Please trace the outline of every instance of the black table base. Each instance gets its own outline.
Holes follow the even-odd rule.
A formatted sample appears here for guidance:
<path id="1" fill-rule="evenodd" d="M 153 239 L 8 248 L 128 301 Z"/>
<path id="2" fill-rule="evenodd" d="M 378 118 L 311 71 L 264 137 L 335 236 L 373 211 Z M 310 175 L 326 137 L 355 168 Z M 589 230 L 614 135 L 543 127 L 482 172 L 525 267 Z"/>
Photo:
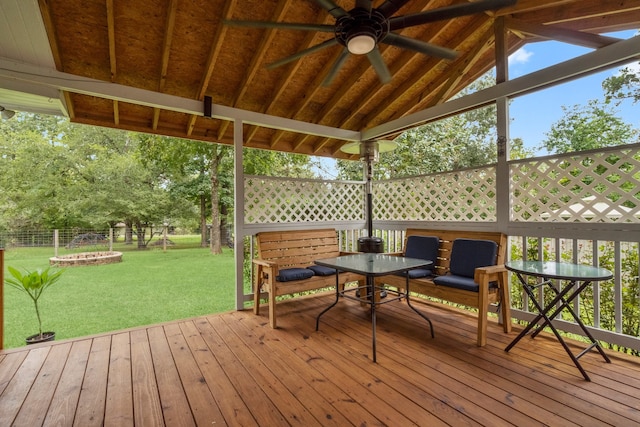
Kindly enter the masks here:
<path id="1" fill-rule="evenodd" d="M 375 364 L 377 362 L 376 351 L 376 306 L 404 299 L 406 299 L 408 306 L 421 317 L 429 323 L 431 336 L 434 339 L 434 329 L 431 320 L 424 314 L 415 308 L 410 302 L 409 283 L 408 274 L 407 276 L 405 292 L 386 290 L 390 296 L 380 301 L 375 301 L 375 293 L 384 288 L 375 286 L 375 278 L 371 276 L 366 276 L 366 285 L 340 291 L 338 277 L 336 274 L 336 298 L 334 302 L 319 313 L 316 319 L 316 331 L 319 330 L 320 317 L 332 308 L 337 304 L 341 296 L 350 299 L 356 300 L 370 305 L 370 309 L 372 326 L 372 359 Z M 360 297 L 350 294 L 355 292 L 360 291 Z"/>
<path id="2" fill-rule="evenodd" d="M 542 282 L 532 285 L 528 284 L 525 278 L 521 273 L 516 273 L 518 278 L 527 294 L 535 306 L 539 313 L 520 333 L 505 349 L 506 353 L 525 336 L 531 332 L 531 338 L 535 338 L 547 325 L 552 331 L 584 378 L 585 380 L 590 381 L 590 378 L 579 362 L 579 358 L 595 347 L 607 363 L 611 363 L 611 361 L 604 351 L 601 345 L 592 335 L 569 304 L 593 281 L 585 280 L 577 287 L 577 281 L 569 281 L 569 284 L 560 290 L 553 286 L 552 280 L 547 279 Z M 566 343 L 561 335 L 551 321 L 565 309 L 569 312 L 591 342 L 589 346 L 577 355 L 574 354 Z M 546 286 L 554 292 L 555 296 L 553 300 L 544 308 L 536 298 L 534 291 L 542 286 Z M 537 324 L 543 319 L 545 320 L 539 325 Z M 569 293 L 573 288 L 573 292 Z"/>

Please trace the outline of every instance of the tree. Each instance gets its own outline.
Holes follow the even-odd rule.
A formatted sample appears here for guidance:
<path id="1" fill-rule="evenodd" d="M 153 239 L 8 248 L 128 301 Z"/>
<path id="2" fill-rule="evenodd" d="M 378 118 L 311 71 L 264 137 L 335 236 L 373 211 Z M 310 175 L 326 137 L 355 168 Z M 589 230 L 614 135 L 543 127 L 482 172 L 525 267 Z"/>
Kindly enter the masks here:
<path id="1" fill-rule="evenodd" d="M 635 68 L 628 66 L 623 68 L 622 68 L 618 74 L 605 79 L 602 85 L 605 92 L 605 97 L 606 103 L 615 100 L 619 102 L 625 99 L 632 99 L 634 103 L 640 102 L 640 67 L 636 66 Z"/>
<path id="2" fill-rule="evenodd" d="M 66 118 L 18 113 L 14 119 L 0 124 L 0 143 L 2 147 L 0 184 L 3 190 L 0 195 L 3 223 L 12 228 L 64 228 L 68 227 L 101 228 L 123 221 L 131 226 L 136 226 L 139 235 L 138 244 L 143 248 L 146 243 L 146 228 L 162 223 L 165 218 L 184 214 L 184 201 L 170 196 L 166 190 L 166 182 L 160 169 L 145 167 L 136 153 L 140 134 L 80 125 L 71 125 Z"/>
<path id="3" fill-rule="evenodd" d="M 158 168 L 166 181 L 165 187 L 175 196 L 187 198 L 199 208 L 200 217 L 201 246 L 206 247 L 208 241 L 212 254 L 222 253 L 222 242 L 227 240 L 226 232 L 233 206 L 233 152 L 230 146 L 149 135 L 140 136 L 139 154 L 143 163 L 148 167 Z M 311 177 L 310 157 L 301 155 L 254 149 L 244 149 L 244 173 L 255 175 L 267 175 Z M 211 233 L 207 232 L 210 217 Z"/>
<path id="4" fill-rule="evenodd" d="M 2 147 L 0 184 L 3 190 L 0 197 L 2 201 L 4 221 L 7 225 L 14 228 L 27 227 L 62 227 L 83 222 L 69 206 L 67 202 L 72 196 L 68 188 L 74 181 L 76 160 L 65 155 L 65 147 L 62 141 L 67 131 L 67 122 L 57 117 L 18 114 L 11 121 L 3 122 L 0 126 L 0 143 Z"/>
<path id="5" fill-rule="evenodd" d="M 564 116 L 552 126 L 540 148 L 544 148 L 552 153 L 563 153 L 588 150 L 605 147 L 632 143 L 634 139 L 638 137 L 638 132 L 631 126 L 616 116 L 615 110 L 611 106 L 596 100 L 591 100 L 586 106 L 576 105 L 569 107 L 563 106 Z"/>
<path id="6" fill-rule="evenodd" d="M 141 135 L 138 153 L 144 166 L 156 168 L 163 178 L 165 187 L 174 198 L 189 200 L 192 206 L 199 210 L 199 225 L 201 237 L 201 246 L 206 247 L 208 238 L 207 221 L 211 195 L 210 164 L 216 146 L 208 143 L 171 138 L 152 135 Z"/>

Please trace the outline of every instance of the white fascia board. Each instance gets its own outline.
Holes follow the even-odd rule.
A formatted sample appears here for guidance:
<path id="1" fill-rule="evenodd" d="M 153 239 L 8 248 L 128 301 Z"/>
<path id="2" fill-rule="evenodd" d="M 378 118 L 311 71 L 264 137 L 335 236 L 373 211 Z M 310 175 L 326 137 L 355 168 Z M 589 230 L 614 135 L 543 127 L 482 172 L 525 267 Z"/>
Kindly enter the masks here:
<path id="1" fill-rule="evenodd" d="M 44 68 L 18 62 L 4 58 L 0 58 L 0 79 L 14 80 L 70 92 L 125 102 L 133 104 L 179 112 L 192 115 L 204 116 L 204 102 L 200 101 L 122 85 L 61 72 L 48 68 Z M 259 113 L 212 103 L 212 118 L 228 120 L 242 120 L 243 123 L 305 134 L 351 141 L 360 141 L 361 132 L 342 129 Z"/>
<path id="2" fill-rule="evenodd" d="M 595 51 L 497 85 L 469 95 L 449 101 L 398 119 L 380 125 L 361 132 L 363 140 L 376 139 L 418 126 L 424 123 L 436 120 L 490 104 L 502 97 L 515 97 L 551 86 L 555 85 L 626 63 L 640 57 L 640 36 L 636 36 L 599 49 Z"/>
<path id="3" fill-rule="evenodd" d="M 25 82 L 0 78 L 0 104 L 4 107 L 12 110 L 43 114 L 68 116 L 68 112 L 62 92 L 54 88 L 37 85 Z"/>

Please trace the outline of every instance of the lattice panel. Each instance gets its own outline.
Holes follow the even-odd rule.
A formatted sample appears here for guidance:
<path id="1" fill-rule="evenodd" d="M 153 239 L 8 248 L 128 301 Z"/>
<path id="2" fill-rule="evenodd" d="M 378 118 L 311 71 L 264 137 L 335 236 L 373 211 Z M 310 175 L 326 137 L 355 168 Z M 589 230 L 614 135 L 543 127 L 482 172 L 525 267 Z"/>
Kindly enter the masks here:
<path id="1" fill-rule="evenodd" d="M 244 181 L 245 223 L 250 224 L 345 221 L 364 220 L 364 185 L 361 183 L 332 181 L 310 180 L 247 176 Z"/>
<path id="2" fill-rule="evenodd" d="M 640 220 L 640 146 L 635 145 L 601 152 L 593 152 L 539 159 L 514 164 L 510 166 L 511 207 L 511 221 L 575 222 L 636 223 Z"/>
<path id="3" fill-rule="evenodd" d="M 434 174 L 395 180 L 376 182 L 374 186 L 373 203 L 375 220 L 439 221 L 496 221 L 496 209 L 495 166 L 476 169 Z"/>

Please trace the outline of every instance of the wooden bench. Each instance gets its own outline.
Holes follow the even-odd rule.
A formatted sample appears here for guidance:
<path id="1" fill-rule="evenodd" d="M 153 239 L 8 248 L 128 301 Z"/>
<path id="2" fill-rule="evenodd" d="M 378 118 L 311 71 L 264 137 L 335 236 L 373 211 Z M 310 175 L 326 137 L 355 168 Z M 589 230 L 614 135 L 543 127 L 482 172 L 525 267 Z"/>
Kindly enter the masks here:
<path id="1" fill-rule="evenodd" d="M 335 271 L 332 275 L 326 270 L 307 278 L 295 279 L 298 274 L 305 274 L 309 266 L 317 270 L 322 270 L 327 268 L 314 265 L 314 260 L 335 257 L 348 254 L 339 250 L 336 229 L 320 229 L 318 230 L 294 230 L 271 232 L 261 232 L 256 235 L 257 245 L 257 258 L 253 259 L 254 270 L 254 313 L 259 314 L 261 291 L 268 293 L 269 319 L 271 328 L 276 328 L 276 297 L 306 291 L 335 286 L 336 282 Z M 363 276 L 347 272 L 341 272 L 338 278 L 340 287 L 348 282 L 359 281 L 363 280 Z M 288 273 L 293 273 L 288 277 L 282 277 Z M 299 271 L 290 269 L 304 269 Z"/>
<path id="2" fill-rule="evenodd" d="M 499 304 L 501 315 L 501 322 L 506 333 L 511 331 L 510 301 L 508 287 L 508 275 L 504 263 L 506 259 L 507 241 L 507 235 L 497 232 L 451 231 L 445 230 L 413 229 L 407 229 L 403 252 L 396 255 L 405 255 L 407 239 L 411 236 L 436 236 L 439 240 L 438 253 L 432 268 L 434 275 L 421 278 L 411 278 L 409 284 L 410 292 L 440 299 L 478 309 L 477 345 L 482 347 L 486 344 L 489 304 Z M 473 277 L 473 282 L 478 285 L 477 291 L 462 289 L 434 283 L 435 277 L 448 275 L 451 261 L 451 253 L 453 242 L 457 239 L 491 240 L 497 244 L 497 256 L 494 265 L 476 268 Z M 398 275 L 390 275 L 377 278 L 376 282 L 402 289 L 406 286 L 406 278 Z"/>

